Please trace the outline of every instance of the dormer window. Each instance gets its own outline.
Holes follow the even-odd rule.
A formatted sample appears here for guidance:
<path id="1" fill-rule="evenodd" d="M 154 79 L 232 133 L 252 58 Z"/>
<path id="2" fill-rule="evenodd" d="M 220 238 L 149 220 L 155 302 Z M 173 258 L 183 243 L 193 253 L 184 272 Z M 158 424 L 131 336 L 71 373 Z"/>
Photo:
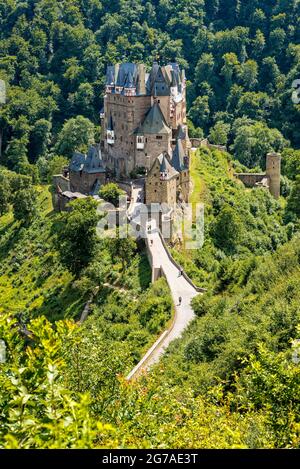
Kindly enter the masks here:
<path id="1" fill-rule="evenodd" d="M 138 135 L 137 137 L 136 144 L 136 148 L 139 150 L 143 150 L 145 145 L 145 137 L 141 135 Z"/>

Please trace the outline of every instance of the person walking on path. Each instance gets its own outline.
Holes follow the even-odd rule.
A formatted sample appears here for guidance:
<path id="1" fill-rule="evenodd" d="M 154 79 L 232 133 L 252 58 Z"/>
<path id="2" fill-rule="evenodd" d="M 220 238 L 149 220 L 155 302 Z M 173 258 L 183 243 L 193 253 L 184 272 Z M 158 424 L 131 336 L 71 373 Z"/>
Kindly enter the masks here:
<path id="1" fill-rule="evenodd" d="M 181 267 L 179 270 L 178 277 L 182 276 L 183 274 L 183 270 Z"/>
<path id="2" fill-rule="evenodd" d="M 180 295 L 179 297 L 179 306 L 180 306 L 182 301 L 182 297 Z"/>

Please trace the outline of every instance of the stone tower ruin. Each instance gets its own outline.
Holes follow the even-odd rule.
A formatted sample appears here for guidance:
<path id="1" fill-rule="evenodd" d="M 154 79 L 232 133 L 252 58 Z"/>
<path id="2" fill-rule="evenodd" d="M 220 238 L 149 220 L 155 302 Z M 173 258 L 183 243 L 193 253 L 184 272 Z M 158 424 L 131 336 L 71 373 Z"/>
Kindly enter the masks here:
<path id="1" fill-rule="evenodd" d="M 272 152 L 274 153 L 268 153 L 266 159 L 266 175 L 269 180 L 269 189 L 274 198 L 278 199 L 280 195 L 280 188 L 281 166 L 281 154 Z"/>

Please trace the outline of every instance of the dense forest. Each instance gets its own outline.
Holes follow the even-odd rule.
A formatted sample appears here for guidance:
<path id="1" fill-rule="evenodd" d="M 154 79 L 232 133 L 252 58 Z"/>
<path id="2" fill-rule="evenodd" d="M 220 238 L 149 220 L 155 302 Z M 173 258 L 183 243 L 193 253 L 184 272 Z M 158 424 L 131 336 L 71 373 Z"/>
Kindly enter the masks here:
<path id="1" fill-rule="evenodd" d="M 45 177 L 51 160 L 56 155 L 69 157 L 75 147 L 83 147 L 98 137 L 99 112 L 102 105 L 104 77 L 107 64 L 124 60 L 145 62 L 150 66 L 154 59 L 164 63 L 175 60 L 185 67 L 188 80 L 188 104 L 191 134 L 210 136 L 212 143 L 229 144 L 240 161 L 248 166 L 262 165 L 265 152 L 270 149 L 280 150 L 290 144 L 295 148 L 300 146 L 299 126 L 300 122 L 299 108 L 292 100 L 292 82 L 300 77 L 300 6 L 297 0 L 250 1 L 246 0 L 194 0 L 190 1 L 96 0 L 1 0 L 0 5 L 0 79 L 6 80 L 8 91 L 8 105 L 1 110 L 1 143 L 0 162 L 25 174 L 35 173 L 35 168 L 27 165 L 37 163 L 40 176 Z"/>
<path id="2" fill-rule="evenodd" d="M 300 105 L 292 100 L 293 81 L 300 78 L 300 2 L 296 0 L 60 0 L 0 0 L 0 78 L 6 82 L 7 102 L 0 107 L 0 447 L 11 448 L 169 448 L 296 448 L 300 446 L 299 393 L 300 386 L 299 343 L 300 241 Z M 147 63 L 176 61 L 185 67 L 188 81 L 188 120 L 190 136 L 207 136 L 212 143 L 226 145 L 229 152 L 201 148 L 191 156 L 192 201 L 205 203 L 205 243 L 201 249 L 186 251 L 183 246 L 172 245 L 172 253 L 195 283 L 208 291 L 192 300 L 196 318 L 181 339 L 172 344 L 159 364 L 137 382 L 126 382 L 126 375 L 172 319 L 174 310 L 167 283 L 163 278 L 151 284 L 151 272 L 142 244 L 132 239 L 100 239 L 96 236 L 97 210 L 92 198 L 72 202 L 72 211 L 58 214 L 52 210 L 50 178 L 68 162 L 73 150 L 85 150 L 89 144 L 99 139 L 99 112 L 102 106 L 106 65 L 124 60 Z M 281 197 L 276 201 L 265 189 L 247 189 L 234 176 L 234 172 L 264 170 L 266 152 L 274 150 L 282 153 Z M 117 187 L 109 187 L 101 195 L 108 200 L 118 197 Z M 86 322 L 79 321 L 87 303 L 90 311 Z"/>

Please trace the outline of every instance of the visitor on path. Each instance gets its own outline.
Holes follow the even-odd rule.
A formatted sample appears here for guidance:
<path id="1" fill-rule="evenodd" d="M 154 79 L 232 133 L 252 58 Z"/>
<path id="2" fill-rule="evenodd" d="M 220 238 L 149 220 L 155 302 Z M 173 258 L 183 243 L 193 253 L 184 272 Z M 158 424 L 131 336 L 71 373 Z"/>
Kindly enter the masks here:
<path id="1" fill-rule="evenodd" d="M 153 246 L 153 240 L 151 239 L 150 241 L 150 245 Z"/>
<path id="2" fill-rule="evenodd" d="M 182 297 L 180 295 L 179 300 L 179 306 L 180 306 L 182 301 Z"/>
<path id="3" fill-rule="evenodd" d="M 183 274 L 183 270 L 181 267 L 179 270 L 178 277 L 182 276 Z"/>

